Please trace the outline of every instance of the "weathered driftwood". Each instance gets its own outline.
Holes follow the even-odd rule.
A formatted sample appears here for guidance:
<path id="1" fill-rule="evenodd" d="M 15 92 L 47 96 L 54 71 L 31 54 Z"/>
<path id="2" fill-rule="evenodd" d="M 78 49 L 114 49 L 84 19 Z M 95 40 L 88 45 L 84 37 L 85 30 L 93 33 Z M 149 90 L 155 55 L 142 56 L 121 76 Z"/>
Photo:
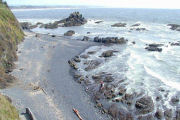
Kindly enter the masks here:
<path id="1" fill-rule="evenodd" d="M 77 109 L 73 108 L 74 113 L 76 114 L 79 119 L 79 120 L 83 120 L 79 113 L 79 111 Z"/>

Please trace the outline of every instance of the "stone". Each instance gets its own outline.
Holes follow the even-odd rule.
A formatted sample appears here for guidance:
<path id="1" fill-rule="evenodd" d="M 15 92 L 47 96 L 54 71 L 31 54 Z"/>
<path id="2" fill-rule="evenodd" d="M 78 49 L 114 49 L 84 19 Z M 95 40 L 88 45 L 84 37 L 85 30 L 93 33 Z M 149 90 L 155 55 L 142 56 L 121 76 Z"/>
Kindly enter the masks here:
<path id="1" fill-rule="evenodd" d="M 137 100 L 135 104 L 136 110 L 138 114 L 146 114 L 152 112 L 154 109 L 154 104 L 152 98 L 148 96 L 144 96 L 146 97 L 143 97 Z"/>
<path id="2" fill-rule="evenodd" d="M 170 26 L 170 28 L 171 30 L 180 31 L 180 25 L 176 24 L 169 24 L 166 26 Z"/>
<path id="3" fill-rule="evenodd" d="M 83 41 L 88 41 L 90 38 L 86 36 L 84 36 L 82 40 Z"/>
<path id="4" fill-rule="evenodd" d="M 83 54 L 85 55 L 80 55 L 81 59 L 82 58 L 86 59 L 90 56 L 88 55 Z"/>
<path id="5" fill-rule="evenodd" d="M 164 45 L 162 44 L 148 44 L 147 48 L 146 46 L 145 49 L 149 51 L 153 51 L 162 52 L 162 48 L 158 48 Z"/>
<path id="6" fill-rule="evenodd" d="M 110 26 L 112 27 L 126 27 L 127 24 L 125 23 L 116 23 L 112 25 Z"/>
<path id="7" fill-rule="evenodd" d="M 179 103 L 179 98 L 176 96 L 172 97 L 171 100 L 172 104 L 175 104 Z"/>
<path id="8" fill-rule="evenodd" d="M 124 44 L 128 41 L 123 37 L 121 38 L 115 37 L 108 37 L 104 38 L 94 37 L 94 42 L 96 42 L 108 44 L 112 43 L 113 44 Z"/>
<path id="9" fill-rule="evenodd" d="M 164 112 L 164 116 L 166 120 L 171 120 L 172 118 L 172 110 L 170 109 L 166 109 Z"/>
<path id="10" fill-rule="evenodd" d="M 90 60 L 88 63 L 88 65 L 85 69 L 85 71 L 88 71 L 94 69 L 100 65 L 101 63 L 99 61 L 95 60 Z"/>
<path id="11" fill-rule="evenodd" d="M 137 23 L 131 26 L 132 27 L 140 26 L 142 24 Z"/>
<path id="12" fill-rule="evenodd" d="M 76 31 L 71 30 L 67 31 L 65 34 L 64 32 L 64 36 L 72 36 L 76 33 L 74 32 Z"/>
<path id="13" fill-rule="evenodd" d="M 103 52 L 101 56 L 104 57 L 109 57 L 113 56 L 113 50 L 109 50 L 104 52 Z"/>
<path id="14" fill-rule="evenodd" d="M 104 22 L 102 21 L 97 21 L 94 23 L 98 24 Z"/>
<path id="15" fill-rule="evenodd" d="M 158 109 L 155 114 L 155 117 L 158 119 L 162 119 L 163 115 L 163 114 L 162 110 L 160 110 Z"/>

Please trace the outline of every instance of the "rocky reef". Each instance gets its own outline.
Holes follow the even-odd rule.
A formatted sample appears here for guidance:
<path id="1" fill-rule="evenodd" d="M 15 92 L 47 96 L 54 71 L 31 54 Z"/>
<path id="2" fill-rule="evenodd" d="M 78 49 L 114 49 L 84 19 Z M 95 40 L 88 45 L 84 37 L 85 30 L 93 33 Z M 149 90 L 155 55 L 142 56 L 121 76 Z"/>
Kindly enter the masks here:
<path id="1" fill-rule="evenodd" d="M 176 24 L 169 24 L 166 26 L 170 26 L 170 28 L 171 30 L 180 31 L 180 25 Z"/>

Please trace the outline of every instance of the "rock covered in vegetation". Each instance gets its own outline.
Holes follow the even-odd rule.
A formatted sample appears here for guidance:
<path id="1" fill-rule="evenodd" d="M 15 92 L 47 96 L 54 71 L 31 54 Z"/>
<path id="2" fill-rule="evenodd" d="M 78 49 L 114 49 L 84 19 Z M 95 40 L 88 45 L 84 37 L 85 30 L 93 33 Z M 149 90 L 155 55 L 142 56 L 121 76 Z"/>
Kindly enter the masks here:
<path id="1" fill-rule="evenodd" d="M 109 37 L 103 38 L 95 37 L 94 40 L 94 42 L 106 43 L 106 44 L 110 43 L 117 44 L 124 44 L 128 41 L 123 37 L 121 38 L 115 37 Z"/>
<path id="2" fill-rule="evenodd" d="M 11 72 L 14 67 L 14 61 L 17 60 L 17 54 L 16 56 L 17 47 L 18 43 L 19 43 L 23 40 L 24 36 L 24 34 L 20 26 L 20 25 L 17 20 L 13 14 L 7 6 L 6 4 L 0 3 L 0 9 L 1 7 L 0 14 L 0 88 L 4 88 L 13 82 L 14 79 L 15 78 L 8 74 L 7 73 Z"/>
<path id="3" fill-rule="evenodd" d="M 125 23 L 116 23 L 112 25 L 110 26 L 112 27 L 126 27 L 127 24 Z"/>
<path id="4" fill-rule="evenodd" d="M 64 32 L 64 36 L 72 36 L 76 33 L 74 32 L 76 31 L 71 30 L 67 31 L 65 34 Z"/>

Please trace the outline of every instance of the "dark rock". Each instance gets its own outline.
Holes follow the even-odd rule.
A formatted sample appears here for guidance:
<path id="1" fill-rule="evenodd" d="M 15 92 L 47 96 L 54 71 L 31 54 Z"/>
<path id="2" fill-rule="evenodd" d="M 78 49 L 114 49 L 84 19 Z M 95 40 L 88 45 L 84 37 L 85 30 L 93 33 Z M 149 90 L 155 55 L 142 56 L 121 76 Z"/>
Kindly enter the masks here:
<path id="1" fill-rule="evenodd" d="M 164 116 L 166 120 L 171 120 L 172 118 L 172 110 L 170 109 L 166 109 L 164 112 Z"/>
<path id="2" fill-rule="evenodd" d="M 77 70 L 78 68 L 74 61 L 70 60 L 68 62 L 69 64 L 72 68 Z"/>
<path id="3" fill-rule="evenodd" d="M 133 25 L 130 27 L 134 27 L 142 25 L 138 23 Z"/>
<path id="4" fill-rule="evenodd" d="M 22 28 L 22 29 L 27 30 L 29 30 L 30 29 L 31 23 L 27 22 L 24 22 L 20 23 L 20 24 Z"/>
<path id="5" fill-rule="evenodd" d="M 170 28 L 171 30 L 180 31 L 180 25 L 176 24 L 169 24 L 166 26 L 170 26 Z"/>
<path id="6" fill-rule="evenodd" d="M 127 24 L 125 23 L 118 23 L 111 25 L 111 27 L 126 27 Z"/>
<path id="7" fill-rule="evenodd" d="M 147 31 L 147 29 L 145 28 L 132 28 L 129 30 L 133 31 L 131 30 L 140 31 Z"/>
<path id="8" fill-rule="evenodd" d="M 180 120 L 180 109 L 177 109 L 176 112 L 175 120 Z"/>
<path id="9" fill-rule="evenodd" d="M 95 60 L 90 60 L 90 62 L 89 60 L 87 64 L 89 65 L 85 68 L 85 71 L 88 71 L 94 69 L 100 65 L 101 63 L 99 61 Z"/>
<path id="10" fill-rule="evenodd" d="M 83 41 L 88 41 L 89 39 L 89 37 L 85 36 L 84 36 L 82 40 Z"/>
<path id="11" fill-rule="evenodd" d="M 128 41 L 123 37 L 121 38 L 115 37 L 109 37 L 103 38 L 95 37 L 94 40 L 94 42 L 98 42 L 107 44 L 111 43 L 116 44 L 124 44 Z"/>
<path id="12" fill-rule="evenodd" d="M 98 24 L 104 22 L 102 21 L 97 21 L 94 23 Z"/>
<path id="13" fill-rule="evenodd" d="M 121 95 L 125 94 L 126 90 L 124 87 L 120 87 L 119 90 L 119 95 Z"/>
<path id="14" fill-rule="evenodd" d="M 121 120 L 134 120 L 133 116 L 130 112 L 126 112 L 128 111 L 122 108 L 119 109 L 118 119 Z"/>
<path id="15" fill-rule="evenodd" d="M 53 23 L 49 23 L 47 24 L 43 24 L 40 26 L 41 28 L 44 27 L 46 29 L 53 29 L 58 28 L 58 24 Z"/>
<path id="16" fill-rule="evenodd" d="M 152 98 L 148 96 L 144 97 L 143 97 L 137 100 L 135 104 L 135 105 L 137 112 L 137 113 L 142 114 L 146 114 L 152 112 L 154 109 L 154 104 Z"/>
<path id="17" fill-rule="evenodd" d="M 87 32 L 87 34 L 90 34 L 90 32 Z"/>
<path id="18" fill-rule="evenodd" d="M 176 96 L 172 97 L 171 100 L 172 104 L 177 104 L 179 102 L 179 98 Z"/>
<path id="19" fill-rule="evenodd" d="M 79 57 L 86 59 L 90 56 L 88 55 L 82 55 Z"/>
<path id="20" fill-rule="evenodd" d="M 78 12 L 75 12 L 71 13 L 69 17 L 62 20 L 55 22 L 59 24 L 59 23 L 63 24 L 60 26 L 64 27 L 79 26 L 83 25 L 88 22 L 87 21 L 83 16 L 81 16 L 83 15 Z"/>
<path id="21" fill-rule="evenodd" d="M 117 105 L 116 104 L 112 104 L 109 108 L 108 111 L 110 115 L 114 118 L 118 118 L 119 111 Z"/>
<path id="22" fill-rule="evenodd" d="M 131 43 L 136 44 L 136 42 L 134 41 Z"/>
<path id="23" fill-rule="evenodd" d="M 113 56 L 113 50 L 109 50 L 104 52 L 103 52 L 101 56 L 104 57 L 109 57 Z"/>
<path id="24" fill-rule="evenodd" d="M 95 51 L 89 51 L 88 54 L 95 54 L 97 52 Z"/>
<path id="25" fill-rule="evenodd" d="M 174 42 L 169 45 L 173 46 L 180 46 L 180 42 Z"/>
<path id="26" fill-rule="evenodd" d="M 102 72 L 102 73 L 97 74 L 92 76 L 92 79 L 96 80 L 94 81 L 96 82 L 100 82 L 101 81 L 109 83 L 110 82 L 114 81 L 114 77 L 113 79 L 112 74 L 110 74 Z"/>
<path id="27" fill-rule="evenodd" d="M 81 62 L 80 58 L 79 57 L 75 57 L 73 60 L 76 62 Z"/>
<path id="28" fill-rule="evenodd" d="M 64 36 L 71 36 L 75 34 L 75 31 L 71 30 L 67 31 L 65 34 L 64 32 Z"/>
<path id="29" fill-rule="evenodd" d="M 52 35 L 52 37 L 56 37 L 56 35 Z"/>
<path id="30" fill-rule="evenodd" d="M 155 114 L 155 117 L 158 119 L 162 119 L 163 115 L 163 114 L 162 110 L 157 110 Z"/>
<path id="31" fill-rule="evenodd" d="M 158 48 L 164 45 L 162 44 L 150 44 L 144 49 L 147 49 L 149 51 L 154 51 L 161 52 L 162 50 L 162 48 Z"/>
<path id="32" fill-rule="evenodd" d="M 150 115 L 143 116 L 139 116 L 138 119 L 139 120 L 154 120 L 153 116 L 151 115 L 153 114 L 148 114 Z"/>

